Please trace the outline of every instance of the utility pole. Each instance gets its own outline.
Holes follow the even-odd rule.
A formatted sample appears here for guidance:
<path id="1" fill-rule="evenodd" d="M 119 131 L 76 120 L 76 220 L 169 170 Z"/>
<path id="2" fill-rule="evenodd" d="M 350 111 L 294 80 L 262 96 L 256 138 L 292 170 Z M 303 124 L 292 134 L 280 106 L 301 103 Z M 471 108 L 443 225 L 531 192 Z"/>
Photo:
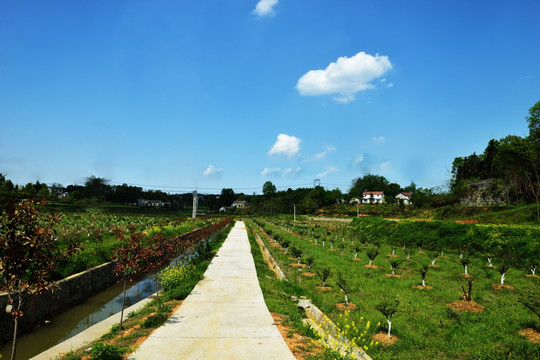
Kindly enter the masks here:
<path id="1" fill-rule="evenodd" d="M 194 190 L 193 193 L 193 206 L 192 215 L 192 219 L 195 219 L 196 217 L 197 208 L 198 202 L 197 190 Z"/>
<path id="2" fill-rule="evenodd" d="M 294 212 L 294 224 L 296 221 L 296 206 L 297 205 L 293 204 Z"/>
<path id="3" fill-rule="evenodd" d="M 357 214 L 357 219 L 359 216 L 359 204 L 357 200 L 356 204 Z"/>

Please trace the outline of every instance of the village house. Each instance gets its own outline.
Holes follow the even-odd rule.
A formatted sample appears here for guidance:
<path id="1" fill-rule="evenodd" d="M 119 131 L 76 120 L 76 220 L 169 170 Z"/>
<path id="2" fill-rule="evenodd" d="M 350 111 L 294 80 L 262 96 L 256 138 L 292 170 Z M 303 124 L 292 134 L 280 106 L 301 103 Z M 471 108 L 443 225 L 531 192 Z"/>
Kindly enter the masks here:
<path id="1" fill-rule="evenodd" d="M 405 205 L 410 205 L 412 204 L 410 200 L 412 193 L 408 192 L 401 192 L 395 197 L 399 205 L 401 203 Z"/>
<path id="2" fill-rule="evenodd" d="M 249 202 L 245 201 L 236 200 L 236 202 L 235 200 L 231 206 L 233 208 L 245 208 Z"/>
<path id="3" fill-rule="evenodd" d="M 384 192 L 382 191 L 366 191 L 362 193 L 362 203 L 365 204 L 380 204 L 384 203 Z"/>

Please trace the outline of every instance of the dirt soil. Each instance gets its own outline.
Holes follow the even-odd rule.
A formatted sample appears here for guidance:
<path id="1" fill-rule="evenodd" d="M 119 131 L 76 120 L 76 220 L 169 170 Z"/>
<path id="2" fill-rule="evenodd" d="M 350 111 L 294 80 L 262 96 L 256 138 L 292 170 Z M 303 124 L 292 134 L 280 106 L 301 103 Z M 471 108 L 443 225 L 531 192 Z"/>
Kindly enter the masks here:
<path id="1" fill-rule="evenodd" d="M 343 302 L 336 304 L 337 309 L 339 309 L 341 311 L 352 311 L 356 309 L 357 308 L 356 304 L 349 302 L 349 304 L 347 305 Z"/>
<path id="2" fill-rule="evenodd" d="M 532 328 L 528 328 L 520 331 L 519 334 L 525 337 L 530 341 L 537 344 L 540 343 L 540 332 Z"/>
<path id="3" fill-rule="evenodd" d="M 330 286 L 316 286 L 316 289 L 322 291 L 328 291 L 332 290 L 332 287 Z"/>
<path id="4" fill-rule="evenodd" d="M 515 287 L 514 287 L 510 285 L 506 285 L 498 283 L 494 283 L 493 285 L 492 283 L 492 288 L 496 290 L 501 291 L 504 289 L 511 290 L 515 290 Z"/>
<path id="5" fill-rule="evenodd" d="M 470 301 L 458 300 L 446 305 L 453 309 L 458 311 L 469 312 L 476 312 L 474 313 L 482 312 L 486 309 L 484 306 L 480 305 L 473 301 Z"/>
<path id="6" fill-rule="evenodd" d="M 366 268 L 376 269 L 380 268 L 376 265 L 371 264 L 373 265 L 371 265 L 367 264 L 363 266 L 367 267 Z"/>
<path id="7" fill-rule="evenodd" d="M 312 272 L 305 272 L 301 274 L 304 276 L 307 277 L 314 277 L 316 274 Z"/>
<path id="8" fill-rule="evenodd" d="M 387 334 L 383 332 L 380 332 L 375 335 L 374 334 L 373 340 L 384 346 L 390 346 L 392 345 L 400 339 L 393 335 L 391 338 L 388 338 Z"/>
<path id="9" fill-rule="evenodd" d="M 358 261 L 363 262 L 363 260 L 359 258 L 355 258 L 351 259 L 354 261 Z"/>
<path id="10" fill-rule="evenodd" d="M 304 268 L 308 267 L 304 264 L 292 263 L 288 265 L 292 267 L 295 268 Z"/>
<path id="11" fill-rule="evenodd" d="M 296 330 L 284 324 L 286 321 L 286 316 L 281 314 L 271 313 L 275 323 L 289 348 L 297 360 L 303 360 L 315 355 L 323 352 L 323 347 L 318 342 L 314 342 L 312 338 L 306 337 L 298 334 Z"/>
<path id="12" fill-rule="evenodd" d="M 392 278 L 402 278 L 402 276 L 397 274 L 385 274 L 385 277 Z"/>
<path id="13" fill-rule="evenodd" d="M 412 289 L 429 290 L 433 289 L 433 287 L 431 286 L 425 285 L 427 286 L 418 285 L 414 285 L 413 284 Z"/>

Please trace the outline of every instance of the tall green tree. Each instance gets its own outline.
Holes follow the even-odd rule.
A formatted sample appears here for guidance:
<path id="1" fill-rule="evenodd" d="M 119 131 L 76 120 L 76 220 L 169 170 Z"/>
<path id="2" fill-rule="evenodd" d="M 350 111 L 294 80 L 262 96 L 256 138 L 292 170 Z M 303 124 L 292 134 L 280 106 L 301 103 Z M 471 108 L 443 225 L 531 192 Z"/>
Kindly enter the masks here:
<path id="1" fill-rule="evenodd" d="M 263 195 L 270 196 L 270 195 L 274 195 L 276 192 L 276 186 L 270 181 L 266 181 L 263 185 L 262 189 Z"/>

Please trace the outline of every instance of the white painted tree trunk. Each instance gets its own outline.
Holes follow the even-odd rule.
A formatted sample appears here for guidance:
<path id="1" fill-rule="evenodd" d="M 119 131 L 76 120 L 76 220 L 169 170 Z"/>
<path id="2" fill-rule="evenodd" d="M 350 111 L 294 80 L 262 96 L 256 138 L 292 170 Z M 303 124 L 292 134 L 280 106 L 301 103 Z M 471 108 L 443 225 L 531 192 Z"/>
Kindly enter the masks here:
<path id="1" fill-rule="evenodd" d="M 392 275 L 395 275 L 395 268 L 392 268 Z"/>
<path id="2" fill-rule="evenodd" d="M 388 327 L 388 334 L 387 332 L 388 338 L 391 338 L 391 324 L 392 324 L 391 320 L 387 319 Z"/>
<path id="3" fill-rule="evenodd" d="M 530 266 L 530 268 L 532 275 L 536 275 L 535 274 L 537 267 L 538 266 Z"/>
<path id="4" fill-rule="evenodd" d="M 325 246 L 325 240 L 323 240 L 323 246 Z"/>
<path id="5" fill-rule="evenodd" d="M 331 249 L 333 249 L 333 243 L 331 243 Z"/>
<path id="6" fill-rule="evenodd" d="M 436 259 L 437 258 L 433 259 L 432 258 L 431 263 L 433 265 L 435 265 Z"/>
<path id="7" fill-rule="evenodd" d="M 395 255 L 395 250 L 393 247 L 392 251 L 392 255 Z"/>
<path id="8" fill-rule="evenodd" d="M 406 258 L 409 259 L 410 259 L 410 254 L 407 254 Z"/>
<path id="9" fill-rule="evenodd" d="M 462 259 L 463 257 L 463 253 L 460 253 L 459 258 Z"/>
<path id="10" fill-rule="evenodd" d="M 441 255 L 439 256 L 443 257 L 444 255 L 444 251 L 441 251 Z"/>
<path id="11" fill-rule="evenodd" d="M 422 278 L 422 286 L 425 287 L 426 285 L 425 280 L 426 279 Z"/>
<path id="12" fill-rule="evenodd" d="M 501 273 L 501 279 L 500 284 L 503 285 L 504 285 L 505 275 L 507 273 L 503 273 L 502 275 Z"/>
<path id="13" fill-rule="evenodd" d="M 369 261 L 369 265 L 372 265 L 372 261 L 374 261 L 370 259 Z"/>
<path id="14" fill-rule="evenodd" d="M 297 264 L 300 264 L 300 258 L 297 259 Z"/>
<path id="15" fill-rule="evenodd" d="M 492 262 L 492 258 L 488 257 L 487 259 L 489 264 L 489 267 L 493 267 Z"/>
<path id="16" fill-rule="evenodd" d="M 357 253 L 355 253 L 354 256 L 355 260 L 357 257 Z"/>
<path id="17" fill-rule="evenodd" d="M 348 297 L 346 293 L 344 297 L 345 297 L 345 303 L 348 307 L 349 302 L 348 304 Z"/>
<path id="18" fill-rule="evenodd" d="M 464 264 L 464 269 L 465 275 L 468 275 L 467 269 L 468 269 L 466 264 L 465 266 Z"/>

